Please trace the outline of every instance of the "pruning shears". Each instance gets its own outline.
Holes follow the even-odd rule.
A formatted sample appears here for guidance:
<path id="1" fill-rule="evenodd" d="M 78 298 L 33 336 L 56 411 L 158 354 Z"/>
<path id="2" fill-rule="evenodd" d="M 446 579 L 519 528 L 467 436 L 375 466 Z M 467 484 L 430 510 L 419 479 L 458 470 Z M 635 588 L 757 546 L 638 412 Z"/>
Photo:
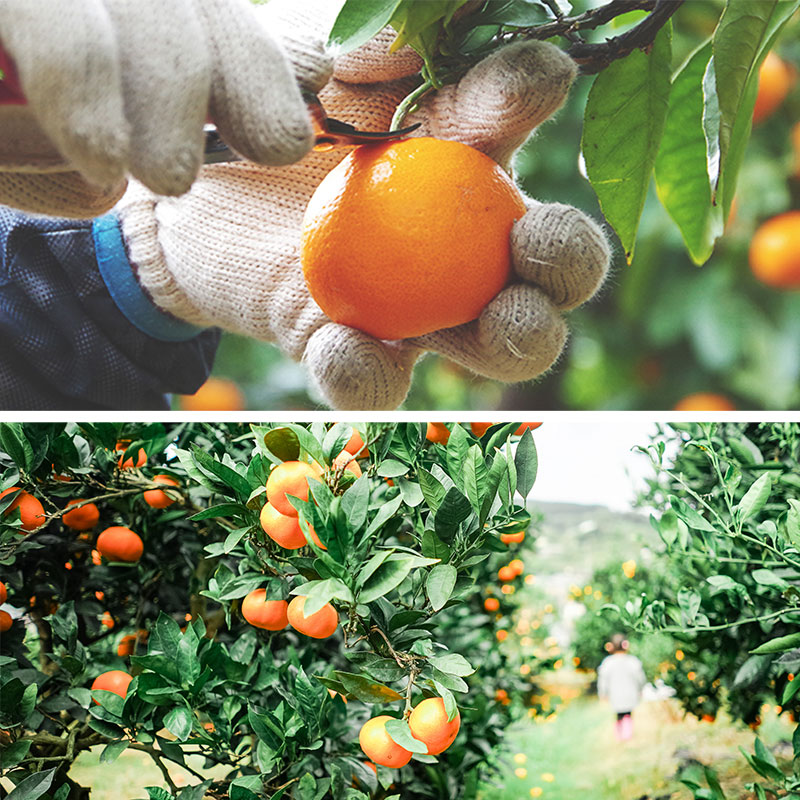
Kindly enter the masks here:
<path id="1" fill-rule="evenodd" d="M 357 145 L 391 141 L 405 136 L 419 127 L 419 123 L 398 130 L 377 132 L 360 131 L 350 124 L 328 117 L 317 95 L 309 92 L 303 92 L 303 98 L 307 105 L 311 117 L 315 135 L 314 150 L 323 151 L 339 146 Z M 0 105 L 25 105 L 27 101 L 21 86 L 14 63 L 0 45 L 0 71 L 2 75 L 0 82 Z M 241 158 L 227 146 L 214 125 L 210 123 L 205 126 L 205 153 L 204 160 L 206 164 L 236 161 Z"/>

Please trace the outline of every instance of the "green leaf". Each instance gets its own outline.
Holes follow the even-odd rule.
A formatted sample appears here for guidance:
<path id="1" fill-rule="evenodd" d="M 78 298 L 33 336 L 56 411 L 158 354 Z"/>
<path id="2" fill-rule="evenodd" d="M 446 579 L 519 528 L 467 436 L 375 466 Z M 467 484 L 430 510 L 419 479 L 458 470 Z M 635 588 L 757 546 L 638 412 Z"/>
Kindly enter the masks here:
<path id="1" fill-rule="evenodd" d="M 296 587 L 292 590 L 292 594 L 302 594 L 306 596 L 303 610 L 304 616 L 309 616 L 317 612 L 334 598 L 349 603 L 353 603 L 353 596 L 349 588 L 340 580 L 336 578 L 330 578 L 325 580 L 315 581 Z"/>
<path id="2" fill-rule="evenodd" d="M 741 520 L 746 520 L 756 515 L 763 507 L 768 499 L 771 492 L 772 484 L 771 477 L 768 473 L 764 473 L 754 481 L 740 501 L 736 508 L 741 515 Z"/>
<path id="3" fill-rule="evenodd" d="M 395 702 L 403 697 L 399 693 L 387 686 L 360 675 L 336 670 L 334 674 L 344 687 L 347 693 L 352 695 L 363 702 L 372 703 L 382 703 Z"/>
<path id="4" fill-rule="evenodd" d="M 226 486 L 233 490 L 239 497 L 246 499 L 251 494 L 251 488 L 247 480 L 235 470 L 213 457 L 199 447 L 194 445 L 192 449 L 192 456 L 198 465 L 215 476 Z"/>
<path id="5" fill-rule="evenodd" d="M 435 530 L 440 539 L 449 544 L 453 539 L 460 523 L 467 519 L 472 512 L 472 506 L 469 500 L 456 487 L 452 487 L 448 491 L 434 517 Z"/>
<path id="6" fill-rule="evenodd" d="M 467 451 L 467 456 L 462 466 L 464 491 L 476 513 L 479 513 L 485 496 L 488 483 L 488 472 L 481 449 L 478 445 L 474 445 Z"/>
<path id="7" fill-rule="evenodd" d="M 346 491 L 341 499 L 341 508 L 351 530 L 355 532 L 359 531 L 365 526 L 368 514 L 370 485 L 367 475 L 361 475 Z"/>
<path id="8" fill-rule="evenodd" d="M 395 719 L 385 722 L 385 729 L 394 742 L 412 753 L 427 754 L 428 750 L 427 745 L 413 737 L 409 725 L 405 720 Z"/>
<path id="9" fill-rule="evenodd" d="M 124 739 L 122 740 L 109 743 L 104 749 L 100 755 L 100 763 L 113 763 L 125 749 L 127 749 L 129 741 Z"/>
<path id="10" fill-rule="evenodd" d="M 329 36 L 328 45 L 336 54 L 348 53 L 366 43 L 387 25 L 402 0 L 347 0 L 337 16 Z"/>
<path id="11" fill-rule="evenodd" d="M 450 547 L 440 540 L 432 530 L 424 530 L 422 537 L 421 551 L 424 556 L 430 558 L 436 558 L 444 562 L 450 558 L 451 552 Z"/>
<path id="12" fill-rule="evenodd" d="M 280 427 L 267 431 L 263 437 L 265 448 L 281 461 L 294 461 L 299 459 L 300 455 L 300 444 L 296 433 L 288 427 Z"/>
<path id="13" fill-rule="evenodd" d="M 237 503 L 221 503 L 209 507 L 189 517 L 189 521 L 198 521 L 211 518 L 220 518 L 241 516 L 247 513 L 247 506 Z"/>
<path id="14" fill-rule="evenodd" d="M 754 655 L 771 654 L 787 652 L 800 646 L 800 633 L 794 633 L 783 636 L 774 638 L 762 644 L 750 652 Z"/>
<path id="15" fill-rule="evenodd" d="M 189 738 L 192 728 L 192 715 L 188 708 L 183 705 L 173 707 L 164 718 L 164 726 L 180 741 L 185 741 Z"/>
<path id="16" fill-rule="evenodd" d="M 341 453 L 352 436 L 353 430 L 349 424 L 340 422 L 335 424 L 331 429 L 327 431 L 323 439 L 322 448 L 326 463 L 330 463 L 337 456 Z"/>
<path id="17" fill-rule="evenodd" d="M 671 71 L 671 24 L 659 31 L 649 55 L 637 49 L 625 58 L 614 62 L 597 77 L 590 91 L 585 110 L 582 147 L 588 177 L 598 197 L 603 213 L 618 235 L 624 247 L 629 264 L 632 260 L 638 226 L 665 123 L 668 107 Z"/>
<path id="18" fill-rule="evenodd" d="M 691 529 L 715 533 L 715 528 L 693 508 L 680 498 L 671 495 L 668 499 L 672 509 L 679 518 Z"/>
<path id="19" fill-rule="evenodd" d="M 473 674 L 475 670 L 463 655 L 456 653 L 448 653 L 441 656 L 434 656 L 429 659 L 429 663 L 445 674 L 461 677 L 465 677 Z"/>
<path id="20" fill-rule="evenodd" d="M 711 41 L 700 47 L 691 55 L 673 78 L 667 119 L 655 164 L 656 188 L 660 201 L 679 228 L 694 263 L 700 265 L 710 257 L 716 240 L 723 232 L 721 209 L 711 204 L 711 188 L 708 175 L 706 139 L 703 126 L 704 104 L 703 79 L 711 54 Z"/>
<path id="21" fill-rule="evenodd" d="M 30 471 L 33 466 L 34 455 L 33 450 L 25 434 L 23 425 L 19 423 L 1 423 L 0 428 L 0 449 L 7 453 L 21 471 Z"/>
<path id="22" fill-rule="evenodd" d="M 0 751 L 0 769 L 7 770 L 15 766 L 23 760 L 27 755 L 32 743 L 31 739 L 21 739 L 4 747 Z"/>
<path id="23" fill-rule="evenodd" d="M 31 775 L 21 781 L 16 786 L 7 796 L 6 800 L 36 800 L 48 791 L 53 779 L 56 769 L 55 767 L 48 770 Z"/>
<path id="24" fill-rule="evenodd" d="M 790 542 L 795 548 L 800 549 L 800 501 L 793 498 L 787 498 L 789 509 L 786 519 L 786 535 Z"/>
<path id="25" fill-rule="evenodd" d="M 538 467 L 538 456 L 533 436 L 530 430 L 526 428 L 517 446 L 514 460 L 517 473 L 517 491 L 524 500 L 532 489 L 536 479 Z"/>
<path id="26" fill-rule="evenodd" d="M 452 593 L 457 577 L 457 572 L 456 568 L 448 564 L 440 564 L 433 567 L 429 573 L 426 584 L 427 593 L 432 607 L 434 611 L 439 611 L 446 604 Z"/>
<path id="27" fill-rule="evenodd" d="M 383 596 L 396 587 L 405 579 L 414 565 L 413 559 L 401 554 L 390 554 L 380 565 L 365 581 L 358 595 L 358 602 L 367 604 Z"/>
<path id="28" fill-rule="evenodd" d="M 377 474 L 382 477 L 390 478 L 394 478 L 407 474 L 410 468 L 409 466 L 399 461 L 391 459 L 387 459 L 382 462 L 377 471 Z"/>
<path id="29" fill-rule="evenodd" d="M 471 445 L 471 440 L 469 435 L 460 424 L 455 424 L 452 428 L 446 447 L 446 455 L 447 471 L 449 475 L 459 489 L 463 489 L 464 483 L 463 466 L 467 459 L 467 455 Z"/>
<path id="30" fill-rule="evenodd" d="M 154 786 L 146 786 L 145 788 L 148 793 L 149 800 L 174 800 L 173 795 L 163 788 Z"/>
<path id="31" fill-rule="evenodd" d="M 800 6 L 800 0 L 737 0 L 727 4 L 716 28 L 713 41 L 713 61 L 720 116 L 719 133 L 719 163 L 717 175 L 712 174 L 712 184 L 721 196 L 725 218 L 727 218 L 752 125 L 752 116 L 758 85 L 758 69 L 783 26 Z"/>
<path id="32" fill-rule="evenodd" d="M 420 468 L 418 472 L 418 477 L 421 490 L 425 501 L 432 511 L 437 511 L 446 493 L 445 488 L 438 479 L 425 469 Z"/>
<path id="33" fill-rule="evenodd" d="M 403 502 L 402 497 L 399 496 L 385 503 L 379 508 L 378 512 L 370 523 L 367 529 L 366 535 L 370 536 L 377 532 L 384 524 L 396 514 Z"/>
<path id="34" fill-rule="evenodd" d="M 754 580 L 760 585 L 776 588 L 781 591 L 785 590 L 790 585 L 784 579 L 772 571 L 767 569 L 756 569 L 751 574 Z"/>
<path id="35" fill-rule="evenodd" d="M 786 705 L 797 693 L 800 688 L 800 679 L 796 678 L 787 682 L 784 688 L 781 700 L 781 705 Z"/>

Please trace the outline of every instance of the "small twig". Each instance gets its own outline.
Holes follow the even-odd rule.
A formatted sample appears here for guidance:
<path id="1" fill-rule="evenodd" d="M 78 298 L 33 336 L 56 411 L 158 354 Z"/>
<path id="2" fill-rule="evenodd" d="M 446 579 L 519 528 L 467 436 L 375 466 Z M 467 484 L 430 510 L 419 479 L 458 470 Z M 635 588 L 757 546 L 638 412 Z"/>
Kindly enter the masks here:
<path id="1" fill-rule="evenodd" d="M 684 0 L 657 0 L 652 12 L 639 24 L 619 36 L 610 38 L 601 43 L 574 43 L 566 51 L 578 63 L 582 74 L 594 74 L 601 71 L 615 60 L 625 57 L 635 49 L 644 49 L 650 47 L 661 29 L 684 2 Z"/>

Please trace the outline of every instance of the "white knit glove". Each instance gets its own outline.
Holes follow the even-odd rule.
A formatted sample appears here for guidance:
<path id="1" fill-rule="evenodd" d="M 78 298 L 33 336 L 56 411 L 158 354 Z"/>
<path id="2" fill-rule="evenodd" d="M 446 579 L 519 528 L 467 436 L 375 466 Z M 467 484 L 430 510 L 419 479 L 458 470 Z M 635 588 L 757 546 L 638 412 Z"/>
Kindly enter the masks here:
<path id="1" fill-rule="evenodd" d="M 243 163 L 205 168 L 189 193 L 181 198 L 158 198 L 143 189 L 131 190 L 118 208 L 130 256 L 141 282 L 158 305 L 183 320 L 275 342 L 291 358 L 304 361 L 330 406 L 346 409 L 394 409 L 407 395 L 414 362 L 424 350 L 434 350 L 480 374 L 504 381 L 524 381 L 547 371 L 562 351 L 567 333 L 560 311 L 575 307 L 593 295 L 606 274 L 610 254 L 600 228 L 575 208 L 531 201 L 529 211 L 512 229 L 512 255 L 517 278 L 488 305 L 478 321 L 401 342 L 382 342 L 363 332 L 330 322 L 311 298 L 304 283 L 298 254 L 301 224 L 307 202 L 325 175 L 348 151 L 310 154 L 299 163 L 278 169 Z M 461 141 L 484 152 L 505 166 L 532 129 L 561 106 L 576 71 L 573 62 L 551 43 L 529 42 L 506 46 L 473 68 L 460 82 L 429 96 L 408 123 L 423 122 L 416 134 Z M 366 130 L 386 130 L 396 105 L 416 84 L 420 60 L 407 50 L 388 55 L 389 36 L 381 36 L 360 50 L 336 60 L 333 78 L 319 95 L 330 115 Z"/>
<path id="2" fill-rule="evenodd" d="M 93 216 L 111 207 L 124 191 L 126 175 L 132 175 L 156 193 L 177 196 L 188 190 L 203 161 L 203 126 L 209 114 L 228 145 L 252 161 L 270 165 L 292 163 L 306 154 L 313 144 L 311 122 L 287 54 L 265 27 L 259 24 L 253 6 L 245 0 L 4 0 L 0 4 L 0 42 L 15 63 L 28 105 L 0 107 L 0 202 L 30 211 L 71 216 Z M 319 47 L 317 57 L 327 61 Z"/>

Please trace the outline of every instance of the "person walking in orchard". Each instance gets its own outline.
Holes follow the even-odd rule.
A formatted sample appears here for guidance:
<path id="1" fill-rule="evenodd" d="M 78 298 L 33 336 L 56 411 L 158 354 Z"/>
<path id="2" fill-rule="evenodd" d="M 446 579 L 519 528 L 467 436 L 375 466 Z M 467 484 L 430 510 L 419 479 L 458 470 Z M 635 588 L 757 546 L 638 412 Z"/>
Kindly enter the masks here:
<path id="1" fill-rule="evenodd" d="M 642 690 L 647 682 L 641 661 L 629 652 L 629 641 L 621 634 L 615 634 L 605 647 L 608 653 L 598 668 L 598 695 L 609 703 L 616 715 L 615 733 L 618 741 L 631 740 L 633 733 L 632 713 L 640 702 Z"/>
<path id="2" fill-rule="evenodd" d="M 531 201 L 511 230 L 512 279 L 473 322 L 398 341 L 386 341 L 327 318 L 306 289 L 298 255 L 302 218 L 312 193 L 348 150 L 313 152 L 313 129 L 301 90 L 318 94 L 329 114 L 362 130 L 388 130 L 396 105 L 418 85 L 421 60 L 408 46 L 390 54 L 391 30 L 357 50 L 334 59 L 324 47 L 337 5 L 326 0 L 273 0 L 260 7 L 243 0 L 72 0 L 63 14 L 51 13 L 58 1 L 9 0 L 0 6 L 0 44 L 15 66 L 26 102 L 0 105 L 0 314 L 0 409 L 165 409 L 171 393 L 194 393 L 210 372 L 221 330 L 275 343 L 290 359 L 302 360 L 325 401 L 334 408 L 387 409 L 398 407 L 408 391 L 414 364 L 424 351 L 434 351 L 478 374 L 508 382 L 528 380 L 549 369 L 564 348 L 567 332 L 562 313 L 590 299 L 605 278 L 610 252 L 601 228 L 575 207 Z M 483 152 L 505 169 L 530 132 L 562 105 L 577 71 L 571 59 L 549 42 L 525 41 L 501 47 L 469 70 L 459 81 L 425 97 L 406 123 L 421 123 L 415 134 L 459 141 Z M 240 161 L 203 166 L 203 124 L 208 115 Z"/>

